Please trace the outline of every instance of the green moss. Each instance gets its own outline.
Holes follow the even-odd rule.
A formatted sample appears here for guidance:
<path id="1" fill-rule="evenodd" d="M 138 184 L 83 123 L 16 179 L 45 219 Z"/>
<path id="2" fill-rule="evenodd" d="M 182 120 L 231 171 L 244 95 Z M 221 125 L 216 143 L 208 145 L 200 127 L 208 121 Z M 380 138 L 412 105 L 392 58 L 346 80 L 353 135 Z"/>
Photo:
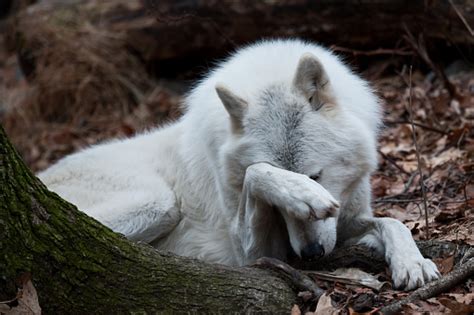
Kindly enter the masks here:
<path id="1" fill-rule="evenodd" d="M 25 166 L 11 145 L 0 126 L 0 229 L 0 254 L 0 285 L 0 297 L 12 297 L 15 280 L 20 273 L 26 271 L 31 273 L 44 313 L 59 314 L 73 313 L 78 314 L 105 313 L 189 313 L 240 313 L 244 311 L 266 311 L 270 313 L 288 312 L 295 299 L 295 293 L 281 280 L 262 270 L 243 271 L 221 266 L 217 267 L 194 260 L 157 252 L 149 246 L 132 243 L 81 212 L 42 185 Z"/>

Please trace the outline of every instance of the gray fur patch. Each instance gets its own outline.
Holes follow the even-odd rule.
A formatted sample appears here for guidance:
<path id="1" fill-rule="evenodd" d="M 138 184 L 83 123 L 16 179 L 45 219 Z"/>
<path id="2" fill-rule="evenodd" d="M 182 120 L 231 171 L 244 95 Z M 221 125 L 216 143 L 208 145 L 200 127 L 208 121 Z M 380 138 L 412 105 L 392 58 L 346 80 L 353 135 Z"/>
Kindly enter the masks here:
<path id="1" fill-rule="evenodd" d="M 284 87 L 277 85 L 273 85 L 263 91 L 258 101 L 257 105 L 261 109 L 257 117 L 250 117 L 247 121 L 245 131 L 262 139 L 263 148 L 272 162 L 289 171 L 299 172 L 301 162 L 303 155 L 304 140 L 305 136 L 301 125 L 305 114 L 310 111 L 309 104 L 307 108 L 285 92 Z"/>

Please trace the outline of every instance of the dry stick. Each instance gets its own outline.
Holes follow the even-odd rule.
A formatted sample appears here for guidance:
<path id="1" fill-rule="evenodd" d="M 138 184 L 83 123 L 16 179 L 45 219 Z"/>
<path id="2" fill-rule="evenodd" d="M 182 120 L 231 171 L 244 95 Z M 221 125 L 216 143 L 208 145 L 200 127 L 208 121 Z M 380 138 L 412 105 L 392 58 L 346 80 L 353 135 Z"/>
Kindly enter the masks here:
<path id="1" fill-rule="evenodd" d="M 376 203 L 404 203 L 415 202 L 419 202 L 423 200 L 419 199 L 384 199 L 380 198 L 373 201 Z"/>
<path id="2" fill-rule="evenodd" d="M 418 41 L 409 30 L 405 23 L 404 25 L 406 35 L 404 35 L 405 40 L 412 46 L 413 50 L 415 50 L 420 58 L 428 65 L 440 80 L 441 80 L 451 96 L 456 96 L 456 89 L 454 85 L 450 82 L 447 76 L 440 66 L 434 63 L 431 59 L 427 51 L 426 46 L 423 35 L 421 33 L 418 37 Z"/>
<path id="3" fill-rule="evenodd" d="M 474 32 L 468 23 L 465 18 L 461 13 L 457 7 L 456 7 L 452 1 L 453 0 L 448 0 L 451 5 L 456 13 L 467 29 L 471 35 L 472 36 L 474 36 Z"/>
<path id="4" fill-rule="evenodd" d="M 403 195 L 407 194 L 410 188 L 415 177 L 416 177 L 416 173 L 412 173 L 409 178 L 405 185 L 404 191 L 400 194 Z"/>
<path id="5" fill-rule="evenodd" d="M 413 124 L 416 126 L 426 130 L 438 133 L 445 135 L 447 135 L 450 133 L 433 127 L 416 122 L 402 121 L 404 120 L 392 121 L 387 120 L 383 122 L 388 125 L 393 124 Z"/>
<path id="6" fill-rule="evenodd" d="M 396 55 L 409 56 L 414 55 L 414 52 L 412 51 L 407 50 L 403 49 L 387 49 L 381 48 L 374 50 L 367 51 L 357 50 L 349 48 L 332 45 L 330 48 L 335 51 L 346 52 L 350 53 L 354 56 L 362 55 L 365 56 L 369 56 L 390 55 Z"/>
<path id="7" fill-rule="evenodd" d="M 465 204 L 463 212 L 463 216 L 464 214 L 464 212 L 468 210 L 469 206 L 468 203 L 467 191 L 467 187 L 468 181 L 466 180 L 464 184 L 463 191 L 464 196 Z"/>
<path id="8" fill-rule="evenodd" d="M 443 277 L 420 288 L 413 292 L 405 298 L 380 309 L 380 313 L 387 315 L 400 313 L 404 305 L 411 303 L 418 300 L 425 300 L 438 295 L 449 290 L 460 283 L 474 275 L 474 259 L 467 260 L 467 262 Z"/>
<path id="9" fill-rule="evenodd" d="M 314 296 L 317 301 L 319 298 L 325 291 L 318 287 L 316 283 L 309 277 L 300 271 L 281 261 L 277 259 L 268 257 L 263 257 L 259 259 L 251 266 L 263 269 L 268 269 L 276 272 L 279 276 L 292 285 L 299 291 L 310 291 Z"/>
<path id="10" fill-rule="evenodd" d="M 378 198 L 373 201 L 375 203 L 399 203 L 420 202 L 423 200 L 421 199 L 393 199 L 387 198 L 381 197 L 383 198 Z M 451 204 L 456 204 L 469 202 L 474 200 L 474 198 L 470 198 L 468 199 L 458 200 L 454 200 L 438 201 L 437 203 L 438 205 Z M 386 196 L 389 197 L 397 197 L 395 196 Z"/>
<path id="11" fill-rule="evenodd" d="M 412 125 L 412 132 L 415 149 L 415 151 L 417 158 L 417 166 L 420 177 L 420 184 L 421 188 L 424 207 L 425 213 L 426 235 L 426 239 L 429 239 L 430 235 L 429 231 L 428 212 L 427 200 L 423 174 L 421 168 L 421 162 L 420 153 L 417 141 L 415 125 L 413 124 L 412 101 L 412 65 L 410 65 L 409 78 L 409 103 L 408 105 L 409 119 Z"/>
<path id="12" fill-rule="evenodd" d="M 410 173 L 405 170 L 400 166 L 396 163 L 396 161 L 387 155 L 382 152 L 381 150 L 377 150 L 378 153 L 386 160 L 394 166 L 401 172 L 409 176 L 411 176 L 411 173 Z"/>

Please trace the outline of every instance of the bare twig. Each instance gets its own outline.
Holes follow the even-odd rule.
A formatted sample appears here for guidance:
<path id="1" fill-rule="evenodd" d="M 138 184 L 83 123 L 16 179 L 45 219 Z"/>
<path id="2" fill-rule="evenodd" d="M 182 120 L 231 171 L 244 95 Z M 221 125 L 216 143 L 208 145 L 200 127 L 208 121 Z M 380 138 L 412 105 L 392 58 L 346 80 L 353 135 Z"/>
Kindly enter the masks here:
<path id="1" fill-rule="evenodd" d="M 435 132 L 440 134 L 447 135 L 449 134 L 449 132 L 438 129 L 434 127 L 419 123 L 420 122 L 413 122 L 401 120 L 391 121 L 387 121 L 387 120 L 383 122 L 388 125 L 403 124 L 412 124 L 423 129 L 427 129 L 426 130 Z"/>
<path id="2" fill-rule="evenodd" d="M 468 198 L 470 199 L 458 200 L 452 200 L 440 201 L 439 204 L 450 204 L 465 203 L 469 203 L 469 202 L 474 200 L 474 198 Z"/>
<path id="3" fill-rule="evenodd" d="M 357 50 L 349 48 L 332 45 L 330 48 L 335 51 L 346 52 L 350 53 L 354 56 L 362 55 L 365 56 L 391 55 L 398 55 L 407 56 L 414 55 L 414 52 L 410 50 L 402 49 L 388 49 L 380 48 L 375 50 L 365 51 Z"/>
<path id="4" fill-rule="evenodd" d="M 418 289 L 405 298 L 380 309 L 380 313 L 387 315 L 400 313 L 404 305 L 411 303 L 418 300 L 425 300 L 445 292 L 467 279 L 472 277 L 474 274 L 474 259 L 470 259 L 465 263 L 445 276 L 422 287 Z"/>
<path id="5" fill-rule="evenodd" d="M 404 195 L 408 193 L 409 189 L 411 186 L 413 181 L 416 176 L 416 173 L 412 173 L 409 178 L 405 185 L 404 192 L 403 190 L 402 195 Z"/>
<path id="6" fill-rule="evenodd" d="M 316 301 L 325 291 L 318 287 L 314 281 L 302 272 L 279 260 L 274 258 L 262 257 L 255 262 L 252 266 L 257 268 L 273 270 L 275 272 L 285 280 L 292 284 L 297 290 L 302 291 L 310 291 L 314 296 Z"/>
<path id="7" fill-rule="evenodd" d="M 429 66 L 440 80 L 441 80 L 451 96 L 456 96 L 456 91 L 455 86 L 450 82 L 445 73 L 440 66 L 435 64 L 431 59 L 427 51 L 425 42 L 422 34 L 419 35 L 417 40 L 412 33 L 411 33 L 406 25 L 404 25 L 405 29 L 406 35 L 404 35 L 405 40 L 408 42 L 417 53 L 420 58 Z"/>
<path id="8" fill-rule="evenodd" d="M 468 182 L 466 181 L 464 184 L 463 189 L 464 201 L 464 205 L 463 214 L 464 216 L 464 212 L 468 210 L 469 206 L 469 204 L 467 194 L 467 186 Z"/>
<path id="9" fill-rule="evenodd" d="M 374 200 L 373 202 L 378 204 L 383 203 L 408 203 L 412 202 L 416 203 L 424 201 L 421 199 L 393 199 L 394 196 L 388 196 L 386 197 L 391 197 L 393 198 L 392 199 L 388 198 L 384 199 L 385 198 L 379 198 Z M 456 204 L 465 203 L 474 200 L 474 198 L 469 198 L 471 199 L 463 200 L 452 200 L 440 201 L 436 203 L 437 205 Z"/>
<path id="10" fill-rule="evenodd" d="M 463 23 L 464 24 L 471 35 L 472 36 L 474 37 L 474 32 L 473 30 L 468 23 L 465 18 L 461 13 L 457 7 L 456 7 L 452 1 L 453 0 L 448 0 L 451 5 L 458 16 Z"/>
<path id="11" fill-rule="evenodd" d="M 379 198 L 375 200 L 374 199 L 374 203 L 401 203 L 420 202 L 423 200 L 421 199 L 394 199 L 392 198 L 397 196 L 386 196 L 391 198 Z"/>
<path id="12" fill-rule="evenodd" d="M 390 157 L 385 154 L 380 150 L 378 150 L 378 153 L 386 160 L 394 166 L 401 172 L 409 176 L 411 176 L 411 173 L 410 173 L 405 170 L 400 166 L 398 165 L 394 159 Z"/>
<path id="13" fill-rule="evenodd" d="M 214 19 L 208 17 L 200 16 L 196 14 L 190 13 L 185 13 L 178 15 L 172 15 L 159 11 L 153 4 L 150 8 L 149 14 L 155 16 L 155 20 L 166 25 L 172 25 L 181 23 L 187 20 L 197 20 L 203 23 L 208 23 L 216 32 L 222 38 L 233 47 L 237 47 L 237 44 L 229 37 L 223 32 L 222 28 L 218 25 Z"/>
<path id="14" fill-rule="evenodd" d="M 426 191 L 423 174 L 421 168 L 421 160 L 420 153 L 417 141 L 415 125 L 413 124 L 412 101 L 412 67 L 410 64 L 409 79 L 409 103 L 408 105 L 409 119 L 412 125 L 412 132 L 415 149 L 415 151 L 417 158 L 417 164 L 418 172 L 420 176 L 420 185 L 422 193 L 422 197 L 424 206 L 426 230 L 426 237 L 428 240 L 430 235 L 429 231 L 428 208 L 427 202 Z"/>

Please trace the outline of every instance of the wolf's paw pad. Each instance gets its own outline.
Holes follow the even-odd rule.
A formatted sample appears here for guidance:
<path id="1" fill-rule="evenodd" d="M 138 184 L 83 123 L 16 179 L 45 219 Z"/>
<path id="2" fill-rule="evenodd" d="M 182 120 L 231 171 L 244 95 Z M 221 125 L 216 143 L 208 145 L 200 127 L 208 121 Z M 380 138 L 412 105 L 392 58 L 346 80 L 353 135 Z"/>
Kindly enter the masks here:
<path id="1" fill-rule="evenodd" d="M 426 259 L 422 257 L 417 258 L 406 258 L 394 261 L 391 266 L 392 278 L 395 288 L 407 290 L 412 290 L 422 286 L 426 283 L 439 278 L 440 274 L 435 264 L 430 259 Z"/>

